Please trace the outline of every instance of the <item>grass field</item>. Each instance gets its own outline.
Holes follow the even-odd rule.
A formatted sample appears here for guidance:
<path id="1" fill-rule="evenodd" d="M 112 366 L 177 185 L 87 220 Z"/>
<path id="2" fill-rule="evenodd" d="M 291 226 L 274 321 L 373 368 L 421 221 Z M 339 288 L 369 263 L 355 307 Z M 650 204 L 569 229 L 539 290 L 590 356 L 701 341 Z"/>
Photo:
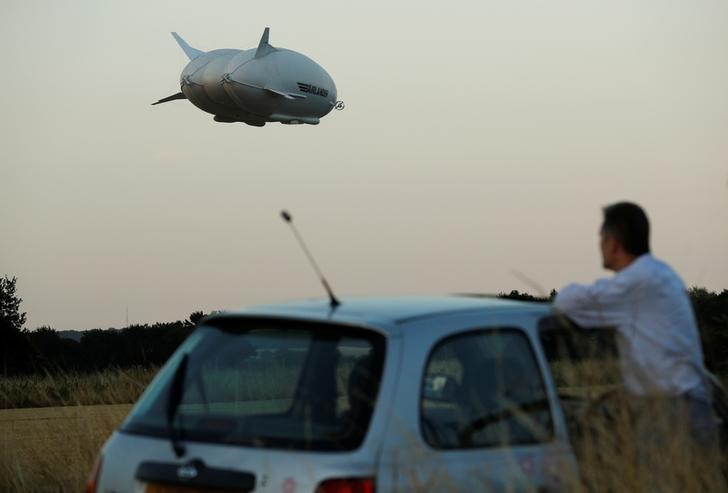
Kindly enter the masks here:
<path id="1" fill-rule="evenodd" d="M 86 478 L 93 465 L 96 455 L 104 441 L 119 424 L 131 408 L 130 404 L 112 405 L 53 407 L 29 409 L 6 409 L 0 411 L 0 491 L 5 492 L 83 492 Z"/>
<path id="2" fill-rule="evenodd" d="M 112 404 L 130 404 L 136 401 L 158 370 L 156 367 L 134 367 L 127 369 L 112 369 L 91 373 L 64 373 L 0 378 L 0 409 Z"/>
<path id="3" fill-rule="evenodd" d="M 101 445 L 123 419 L 132 407 L 128 404 L 114 405 L 54 407 L 0 410 L 0 491 L 9 493 L 32 492 L 82 492 L 85 481 Z M 592 440 L 581 444 L 582 470 L 583 482 L 577 489 L 578 493 L 652 491 L 691 492 L 726 491 L 716 463 L 711 458 L 687 461 L 684 445 L 680 437 L 674 436 L 649 454 L 650 460 L 646 464 L 640 457 L 642 444 L 633 439 L 634 427 L 618 421 L 607 428 L 595 427 Z"/>
<path id="4" fill-rule="evenodd" d="M 156 372 L 153 368 L 137 368 L 130 370 L 116 370 L 87 375 L 73 375 L 0 379 L 0 406 L 9 409 L 0 409 L 0 492 L 82 492 L 85 481 L 102 444 L 118 425 Z M 670 432 L 664 433 L 666 440 L 653 440 L 635 427 L 624 414 L 617 412 L 608 421 L 590 420 L 586 439 L 575 445 L 579 453 L 583 483 L 576 489 L 580 492 L 667 491 L 696 492 L 728 490 L 719 473 L 718 456 L 688 457 L 686 437 Z M 562 389 L 567 390 L 574 384 L 588 376 L 589 368 L 556 368 L 555 373 Z M 592 384 L 598 389 L 614 379 L 597 374 Z M 622 409 L 626 407 L 616 402 L 613 409 Z M 652 443 L 653 449 L 645 452 L 645 445 Z M 19 408 L 21 404 L 36 406 L 32 408 Z M 575 392 L 576 397 L 584 397 L 583 393 Z"/>
<path id="5" fill-rule="evenodd" d="M 83 492 L 86 479 L 101 445 L 123 419 L 156 373 L 158 368 L 137 367 L 129 369 L 115 369 L 92 373 L 66 373 L 4 378 L 0 379 L 0 492 Z"/>

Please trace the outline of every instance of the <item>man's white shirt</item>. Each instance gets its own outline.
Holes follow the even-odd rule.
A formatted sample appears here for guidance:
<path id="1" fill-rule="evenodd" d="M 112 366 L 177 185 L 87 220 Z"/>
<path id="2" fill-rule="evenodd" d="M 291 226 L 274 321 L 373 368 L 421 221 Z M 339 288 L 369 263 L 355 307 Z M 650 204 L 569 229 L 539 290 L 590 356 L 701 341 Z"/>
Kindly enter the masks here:
<path id="1" fill-rule="evenodd" d="M 618 334 L 617 340 L 625 387 L 627 391 L 636 395 L 665 395 L 676 396 L 689 392 L 696 397 L 709 399 L 706 382 L 700 338 L 690 300 L 682 280 L 668 265 L 649 254 L 644 254 L 611 278 L 601 279 L 590 285 L 569 284 L 554 299 L 554 307 L 583 328 L 600 327 L 616 327 Z"/>

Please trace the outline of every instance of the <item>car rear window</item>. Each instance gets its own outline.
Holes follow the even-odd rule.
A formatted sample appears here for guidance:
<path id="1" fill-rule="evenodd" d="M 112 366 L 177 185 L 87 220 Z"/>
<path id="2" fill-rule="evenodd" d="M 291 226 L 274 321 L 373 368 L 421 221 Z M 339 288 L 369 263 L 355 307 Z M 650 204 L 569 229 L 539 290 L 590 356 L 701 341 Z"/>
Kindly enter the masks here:
<path id="1" fill-rule="evenodd" d="M 437 449 L 453 449 L 495 447 L 531 444 L 547 441 L 553 437 L 552 417 L 543 379 L 528 338 L 519 329 L 491 329 L 464 333 L 447 338 L 436 345 L 428 359 L 423 384 L 421 406 L 421 429 L 426 442 Z"/>
<path id="2" fill-rule="evenodd" d="M 123 432 L 170 438 L 168 406 L 175 376 L 182 361 L 186 359 L 179 404 L 174 411 L 171 429 L 181 440 L 247 445 L 261 447 L 310 450 L 350 450 L 359 447 L 366 433 L 376 401 L 383 365 L 385 346 L 384 337 L 373 331 L 345 326 L 264 319 L 220 318 L 197 329 L 168 362 L 143 396 L 121 428 Z"/>

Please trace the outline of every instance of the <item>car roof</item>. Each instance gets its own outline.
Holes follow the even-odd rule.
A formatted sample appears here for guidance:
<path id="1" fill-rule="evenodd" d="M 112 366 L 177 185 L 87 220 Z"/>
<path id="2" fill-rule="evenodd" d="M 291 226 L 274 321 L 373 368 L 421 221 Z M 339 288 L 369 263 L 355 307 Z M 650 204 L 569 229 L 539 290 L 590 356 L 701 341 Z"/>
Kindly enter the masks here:
<path id="1" fill-rule="evenodd" d="M 412 321 L 446 315 L 455 315 L 484 310 L 491 314 L 498 312 L 503 313 L 516 311 L 538 312 L 547 313 L 551 308 L 551 304 L 519 301 L 487 296 L 457 295 L 443 296 L 399 296 L 377 297 L 353 297 L 340 299 L 341 304 L 333 310 L 328 299 L 318 299 L 295 301 L 252 307 L 241 310 L 225 312 L 219 316 L 269 316 L 351 324 L 379 326 L 386 325 L 402 325 Z"/>

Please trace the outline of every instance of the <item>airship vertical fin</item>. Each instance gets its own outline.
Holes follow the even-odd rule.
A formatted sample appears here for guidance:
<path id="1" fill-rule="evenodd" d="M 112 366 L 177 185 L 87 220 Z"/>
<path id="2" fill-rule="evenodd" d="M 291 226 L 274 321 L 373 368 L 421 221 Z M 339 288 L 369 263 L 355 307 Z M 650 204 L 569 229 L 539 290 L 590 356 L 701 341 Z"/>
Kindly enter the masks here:
<path id="1" fill-rule="evenodd" d="M 205 53 L 206 52 L 191 47 L 190 45 L 175 32 L 171 32 L 172 35 L 183 50 L 189 58 L 191 60 Z"/>
<path id="2" fill-rule="evenodd" d="M 260 58 L 276 50 L 269 43 L 269 34 L 270 28 L 266 27 L 261 38 L 254 57 L 256 58 Z"/>

